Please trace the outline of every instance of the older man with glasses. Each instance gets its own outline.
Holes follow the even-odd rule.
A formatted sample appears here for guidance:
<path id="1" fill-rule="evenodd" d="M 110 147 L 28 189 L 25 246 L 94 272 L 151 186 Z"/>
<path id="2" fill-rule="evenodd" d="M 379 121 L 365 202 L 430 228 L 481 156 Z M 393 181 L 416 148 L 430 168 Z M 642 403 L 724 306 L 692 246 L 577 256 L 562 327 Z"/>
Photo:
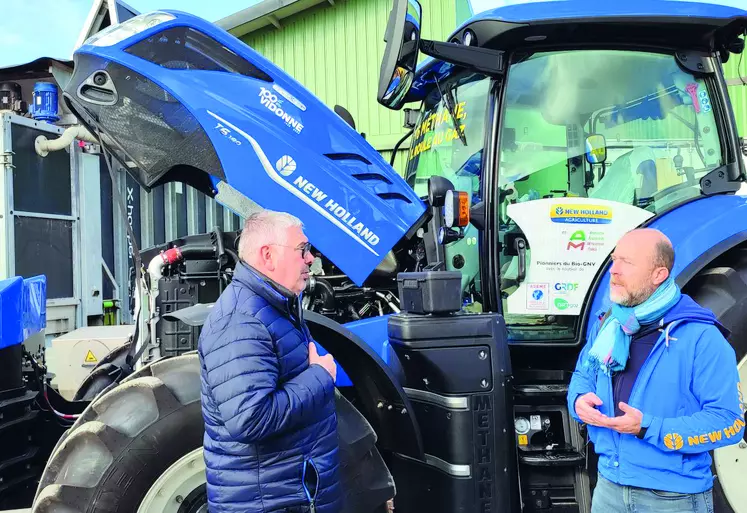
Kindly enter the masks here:
<path id="1" fill-rule="evenodd" d="M 336 366 L 331 355 L 319 356 L 303 319 L 300 296 L 305 287 L 313 257 L 300 220 L 288 214 L 270 211 L 252 214 L 246 221 L 239 242 L 239 262 L 231 283 L 220 296 L 204 326 L 199 341 L 202 407 L 205 424 L 204 444 L 209 508 L 211 513 L 243 512 L 336 513 L 341 507 L 335 390 Z"/>

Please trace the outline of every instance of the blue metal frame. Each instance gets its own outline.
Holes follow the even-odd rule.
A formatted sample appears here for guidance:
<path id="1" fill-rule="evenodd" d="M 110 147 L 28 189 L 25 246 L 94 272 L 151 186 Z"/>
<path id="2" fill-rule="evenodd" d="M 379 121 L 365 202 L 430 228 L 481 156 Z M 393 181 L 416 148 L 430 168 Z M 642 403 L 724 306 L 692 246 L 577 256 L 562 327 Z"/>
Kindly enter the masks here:
<path id="1" fill-rule="evenodd" d="M 507 5 L 482 11 L 464 22 L 449 36 L 448 41 L 461 34 L 464 29 L 473 24 L 483 21 L 493 21 L 505 23 L 516 23 L 518 28 L 521 24 L 539 24 L 548 25 L 573 23 L 604 22 L 623 18 L 630 19 L 630 23 L 666 17 L 676 22 L 682 17 L 683 30 L 692 30 L 696 21 L 714 29 L 728 20 L 747 17 L 747 10 L 728 6 L 706 3 L 675 0 L 634 0 L 622 2 L 614 1 L 581 0 L 535 2 Z M 443 81 L 451 72 L 454 66 L 427 56 L 418 66 L 408 97 L 413 101 L 420 101 L 437 78 Z"/>
<path id="2" fill-rule="evenodd" d="M 624 16 L 641 18 L 665 16 L 669 18 L 678 17 L 713 19 L 726 19 L 747 15 L 747 11 L 734 7 L 694 1 L 666 0 L 630 0 L 623 2 L 607 2 L 595 0 L 569 0 L 563 1 L 526 2 L 521 4 L 505 5 L 478 13 L 459 28 L 464 28 L 467 24 L 482 20 L 494 20 L 512 23 L 530 23 L 549 20 L 578 19 L 592 19 L 616 18 Z"/>

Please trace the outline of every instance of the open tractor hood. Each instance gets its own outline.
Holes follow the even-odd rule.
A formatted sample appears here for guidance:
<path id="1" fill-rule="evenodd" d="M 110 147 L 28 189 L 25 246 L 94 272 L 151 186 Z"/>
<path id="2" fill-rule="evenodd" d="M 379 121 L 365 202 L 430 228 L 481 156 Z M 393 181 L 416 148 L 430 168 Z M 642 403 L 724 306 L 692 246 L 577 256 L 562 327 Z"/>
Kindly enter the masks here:
<path id="1" fill-rule="evenodd" d="M 289 212 L 303 220 L 309 241 L 360 286 L 398 241 L 414 232 L 425 211 L 425 205 L 387 162 L 347 123 L 289 75 L 229 33 L 201 19 L 182 12 L 160 11 L 139 16 L 94 35 L 75 52 L 75 72 L 64 92 L 65 101 L 81 121 L 146 189 L 171 181 L 182 181 L 214 197 L 244 216 L 239 199 L 246 198 L 264 208 Z"/>

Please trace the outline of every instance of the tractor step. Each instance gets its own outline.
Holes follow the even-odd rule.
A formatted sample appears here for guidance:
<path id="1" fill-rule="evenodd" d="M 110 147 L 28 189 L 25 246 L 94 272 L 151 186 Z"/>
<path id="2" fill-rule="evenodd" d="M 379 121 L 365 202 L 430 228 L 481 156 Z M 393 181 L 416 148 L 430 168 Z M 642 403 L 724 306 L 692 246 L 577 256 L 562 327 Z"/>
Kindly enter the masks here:
<path id="1" fill-rule="evenodd" d="M 536 397 L 540 396 L 544 397 L 553 396 L 566 396 L 569 387 L 565 384 L 523 384 L 523 385 L 514 385 L 514 391 L 517 396 L 532 397 Z"/>
<path id="2" fill-rule="evenodd" d="M 527 465 L 534 466 L 556 467 L 561 466 L 577 466 L 584 465 L 585 461 L 584 455 L 579 452 L 573 451 L 565 451 L 561 452 L 524 453 L 519 454 L 520 462 Z"/>

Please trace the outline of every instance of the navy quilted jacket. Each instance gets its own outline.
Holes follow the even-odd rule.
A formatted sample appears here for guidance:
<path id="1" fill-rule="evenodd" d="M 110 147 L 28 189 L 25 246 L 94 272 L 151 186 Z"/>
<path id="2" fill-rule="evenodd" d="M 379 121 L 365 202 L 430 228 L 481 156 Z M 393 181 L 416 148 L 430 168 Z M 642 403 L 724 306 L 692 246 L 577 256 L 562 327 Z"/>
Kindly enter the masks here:
<path id="1" fill-rule="evenodd" d="M 341 506 L 341 494 L 338 476 L 338 444 L 333 379 L 323 367 L 308 364 L 310 334 L 303 321 L 299 298 L 241 262 L 237 267 L 233 281 L 220 296 L 204 326 L 199 341 L 202 410 L 205 423 L 204 443 L 209 513 L 312 512 L 337 513 Z"/>

